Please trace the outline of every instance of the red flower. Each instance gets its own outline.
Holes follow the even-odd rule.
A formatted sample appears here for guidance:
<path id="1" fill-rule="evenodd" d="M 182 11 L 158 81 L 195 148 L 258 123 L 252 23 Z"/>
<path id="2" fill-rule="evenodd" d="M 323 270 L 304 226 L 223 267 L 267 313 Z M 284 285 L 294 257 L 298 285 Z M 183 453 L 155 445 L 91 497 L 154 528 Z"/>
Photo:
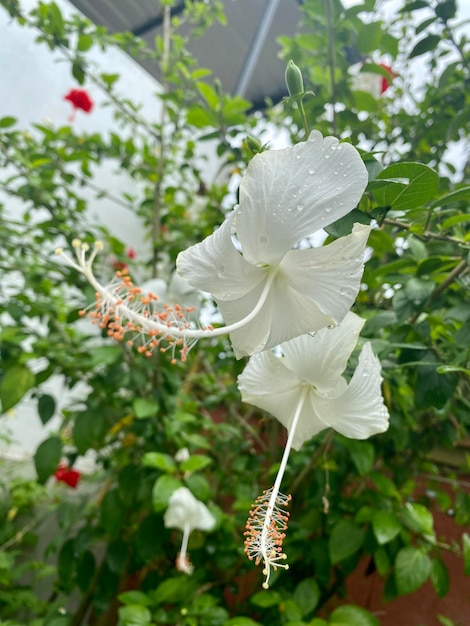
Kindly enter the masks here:
<path id="1" fill-rule="evenodd" d="M 64 100 L 69 101 L 76 110 L 80 109 L 87 113 L 90 113 L 94 105 L 94 104 L 86 90 L 77 88 L 71 90 L 64 96 Z"/>
<path id="2" fill-rule="evenodd" d="M 391 84 L 391 81 L 387 78 L 383 76 L 382 75 L 381 82 L 381 92 L 379 93 L 383 94 L 388 88 Z M 389 73 L 392 78 L 395 78 L 397 75 L 392 69 L 390 66 L 380 63 L 379 66 L 381 67 Z"/>
<path id="3" fill-rule="evenodd" d="M 130 260 L 134 260 L 135 259 L 137 255 L 135 250 L 131 247 L 128 247 L 126 251 L 126 255 Z"/>
<path id="4" fill-rule="evenodd" d="M 81 477 L 81 473 L 78 471 L 73 469 L 69 469 L 67 465 L 60 464 L 54 475 L 58 482 L 63 482 L 71 488 L 75 489 L 76 488 Z"/>

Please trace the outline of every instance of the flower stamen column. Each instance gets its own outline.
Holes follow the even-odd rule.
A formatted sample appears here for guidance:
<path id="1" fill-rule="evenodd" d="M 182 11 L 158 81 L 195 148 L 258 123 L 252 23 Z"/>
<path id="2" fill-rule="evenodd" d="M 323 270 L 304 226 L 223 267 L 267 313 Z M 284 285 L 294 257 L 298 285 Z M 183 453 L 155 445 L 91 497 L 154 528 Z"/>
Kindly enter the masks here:
<path id="1" fill-rule="evenodd" d="M 250 560 L 254 560 L 257 565 L 263 560 L 263 575 L 267 576 L 262 586 L 266 589 L 269 587 L 271 568 L 275 570 L 279 567 L 288 569 L 288 564 L 280 563 L 281 560 L 286 560 L 288 556 L 281 550 L 289 515 L 282 507 L 286 507 L 291 499 L 290 495 L 285 495 L 280 492 L 280 488 L 294 439 L 297 424 L 299 420 L 307 393 L 306 388 L 300 397 L 292 419 L 288 437 L 278 472 L 272 489 L 265 491 L 256 501 L 247 522 L 246 529 L 245 551 Z"/>

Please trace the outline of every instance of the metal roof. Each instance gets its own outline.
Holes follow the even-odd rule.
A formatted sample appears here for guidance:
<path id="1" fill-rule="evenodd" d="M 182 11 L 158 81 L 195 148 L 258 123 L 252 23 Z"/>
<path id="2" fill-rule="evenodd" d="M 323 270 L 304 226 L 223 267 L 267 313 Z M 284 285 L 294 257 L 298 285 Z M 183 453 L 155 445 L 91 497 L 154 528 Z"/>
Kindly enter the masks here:
<path id="1" fill-rule="evenodd" d="M 191 40 L 188 47 L 202 66 L 212 70 L 214 78 L 219 78 L 225 91 L 245 97 L 257 108 L 262 108 L 267 97 L 276 102 L 286 94 L 284 79 L 285 64 L 278 56 L 280 47 L 276 40 L 279 35 L 293 35 L 301 17 L 299 0 L 223 0 L 228 25 L 213 24 L 202 38 Z M 144 39 L 153 47 L 156 34 L 162 31 L 162 9 L 158 0 L 70 0 L 79 10 L 97 24 L 106 26 L 112 32 L 130 31 Z M 147 62 L 143 62 L 142 66 L 158 79 L 158 68 Z M 184 8 L 184 0 L 179 0 L 172 9 L 173 14 Z"/>

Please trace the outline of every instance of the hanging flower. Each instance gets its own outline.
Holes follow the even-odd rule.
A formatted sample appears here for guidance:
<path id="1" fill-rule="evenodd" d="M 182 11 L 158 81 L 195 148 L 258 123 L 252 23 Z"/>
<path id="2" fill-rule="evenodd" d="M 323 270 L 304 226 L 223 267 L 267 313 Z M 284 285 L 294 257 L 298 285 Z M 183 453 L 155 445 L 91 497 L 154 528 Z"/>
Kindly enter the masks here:
<path id="1" fill-rule="evenodd" d="M 176 560 L 176 565 L 177 569 L 189 575 L 193 572 L 194 568 L 190 561 L 187 553 L 187 549 L 190 533 L 194 530 L 210 531 L 214 528 L 216 520 L 205 505 L 200 501 L 194 497 L 190 490 L 185 487 L 180 487 L 170 496 L 168 507 L 164 516 L 164 523 L 166 528 L 177 528 L 183 531 L 183 535 L 181 548 Z"/>
<path id="2" fill-rule="evenodd" d="M 341 144 L 333 137 L 324 138 L 315 130 L 306 141 L 288 149 L 263 152 L 252 159 L 240 187 L 240 205 L 214 234 L 178 255 L 177 270 L 192 288 L 210 292 L 218 304 L 227 325 L 220 327 L 196 327 L 190 316 L 192 308 L 178 305 L 159 308 L 155 294 L 142 292 L 124 272 L 117 272 L 115 280 L 105 287 L 94 276 L 92 265 L 103 244 L 97 241 L 92 250 L 79 240 L 73 240 L 76 261 L 67 257 L 60 248 L 56 251 L 87 278 L 97 294 L 96 306 L 88 315 L 112 337 L 120 341 L 133 332 L 141 344 L 137 349 L 149 357 L 157 346 L 163 352 L 162 342 L 167 342 L 174 356 L 177 349 L 183 361 L 197 340 L 229 334 L 237 357 L 258 353 L 307 332 L 312 332 L 329 325 L 335 326 L 342 320 L 352 305 L 358 292 L 363 271 L 363 253 L 371 227 L 355 223 L 351 234 L 322 247 L 305 249 L 305 238 L 344 216 L 356 206 L 367 184 L 367 172 L 359 154 L 351 144 Z M 233 231 L 237 234 L 238 245 L 232 240 Z"/>
<path id="3" fill-rule="evenodd" d="M 367 172 L 359 154 L 353 146 L 313 131 L 307 141 L 286 149 L 266 151 L 255 156 L 250 163 L 240 185 L 240 205 L 214 234 L 179 254 L 176 269 L 190 285 L 213 295 L 227 324 L 231 325 L 246 320 L 230 334 L 237 358 L 262 351 L 307 332 L 340 322 L 352 305 L 358 292 L 363 269 L 363 254 L 370 228 L 356 223 L 351 234 L 323 247 L 311 249 L 291 249 L 300 241 L 350 212 L 358 204 L 367 183 Z M 233 232 L 238 237 L 239 248 L 232 239 Z M 257 312 L 248 323 L 246 319 L 253 310 Z"/>
<path id="4" fill-rule="evenodd" d="M 349 383 L 342 376 L 355 345 L 364 321 L 350 311 L 339 326 L 333 329 L 325 328 L 312 335 L 303 335 L 281 345 L 282 356 L 277 356 L 268 351 L 253 356 L 237 381 L 243 400 L 269 412 L 288 429 L 288 438 L 278 474 L 273 488 L 257 499 L 247 524 L 245 551 L 257 564 L 263 561 L 266 580 L 263 586 L 267 587 L 271 568 L 286 567 L 281 561 L 286 558 L 282 550 L 282 543 L 287 525 L 287 515 L 284 510 L 289 498 L 279 491 L 291 448 L 298 449 L 314 435 L 329 427 L 349 438 L 364 439 L 387 430 L 389 414 L 382 397 L 380 363 L 367 342 L 362 349 L 356 369 Z"/>
<path id="5" fill-rule="evenodd" d="M 85 89 L 77 88 L 73 88 L 64 96 L 64 100 L 69 101 L 72 105 L 75 110 L 81 110 L 89 114 L 92 111 L 94 104 L 88 93 Z"/>
<path id="6" fill-rule="evenodd" d="M 73 489 L 77 488 L 79 481 L 81 477 L 81 473 L 77 470 L 71 469 L 65 464 L 61 464 L 58 468 L 54 474 L 54 476 L 58 482 L 63 482 Z"/>

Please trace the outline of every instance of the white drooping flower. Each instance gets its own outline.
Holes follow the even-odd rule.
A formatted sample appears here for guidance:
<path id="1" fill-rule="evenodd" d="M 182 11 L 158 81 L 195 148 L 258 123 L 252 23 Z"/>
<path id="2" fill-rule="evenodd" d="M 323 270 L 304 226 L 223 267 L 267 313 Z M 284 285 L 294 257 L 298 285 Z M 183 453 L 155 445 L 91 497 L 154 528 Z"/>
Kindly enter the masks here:
<path id="1" fill-rule="evenodd" d="M 166 528 L 175 528 L 180 529 L 183 533 L 181 548 L 176 560 L 177 569 L 189 575 L 192 574 L 194 568 L 190 562 L 187 553 L 187 549 L 190 533 L 194 530 L 210 531 L 215 527 L 216 520 L 205 505 L 200 501 L 194 497 L 190 490 L 185 487 L 180 487 L 174 491 L 169 500 L 168 507 L 164 515 L 164 523 Z"/>
<path id="2" fill-rule="evenodd" d="M 367 172 L 359 154 L 353 146 L 313 131 L 307 141 L 283 150 L 272 150 L 256 155 L 250 163 L 240 185 L 240 204 L 214 234 L 179 254 L 177 261 L 177 271 L 193 287 L 213 294 L 227 325 L 232 325 L 248 317 L 252 311 L 258 310 L 253 318 L 231 332 L 231 340 L 237 356 L 249 355 L 265 350 L 304 333 L 314 331 L 342 320 L 352 305 L 358 292 L 363 271 L 363 254 L 370 228 L 356 223 L 352 233 L 326 246 L 312 249 L 292 249 L 302 240 L 349 213 L 359 202 L 368 180 Z M 236 234 L 239 246 L 234 245 L 232 234 Z"/>
<path id="3" fill-rule="evenodd" d="M 288 438 L 274 486 L 257 499 L 247 522 L 245 552 L 257 564 L 263 562 L 265 579 L 264 587 L 268 587 L 271 569 L 287 566 L 283 562 L 287 557 L 281 550 L 289 515 L 284 510 L 290 498 L 279 491 L 291 448 L 298 449 L 314 435 L 329 427 L 349 438 L 364 439 L 387 430 L 389 415 L 382 397 L 380 363 L 372 351 L 370 343 L 366 343 L 360 353 L 357 366 L 349 382 L 343 376 L 348 361 L 357 342 L 364 321 L 350 311 L 338 327 L 330 329 L 325 327 L 313 335 L 303 335 L 281 345 L 282 356 L 277 356 L 270 351 L 254 355 L 238 379 L 238 384 L 243 400 L 269 412 L 288 429 Z"/>
<path id="4" fill-rule="evenodd" d="M 356 369 L 349 383 L 342 376 L 365 321 L 350 311 L 339 326 L 333 329 L 325 328 L 312 335 L 303 335 L 281 345 L 282 356 L 275 356 L 270 350 L 252 357 L 237 381 L 243 400 L 271 413 L 290 431 L 294 413 L 301 396 L 305 394 L 303 406 L 297 421 L 293 443 L 294 449 L 299 449 L 303 443 L 322 430 L 329 427 L 349 438 L 364 439 L 387 430 L 389 416 L 381 392 L 381 367 L 379 361 L 372 351 L 370 343 L 366 343 L 362 349 Z"/>

